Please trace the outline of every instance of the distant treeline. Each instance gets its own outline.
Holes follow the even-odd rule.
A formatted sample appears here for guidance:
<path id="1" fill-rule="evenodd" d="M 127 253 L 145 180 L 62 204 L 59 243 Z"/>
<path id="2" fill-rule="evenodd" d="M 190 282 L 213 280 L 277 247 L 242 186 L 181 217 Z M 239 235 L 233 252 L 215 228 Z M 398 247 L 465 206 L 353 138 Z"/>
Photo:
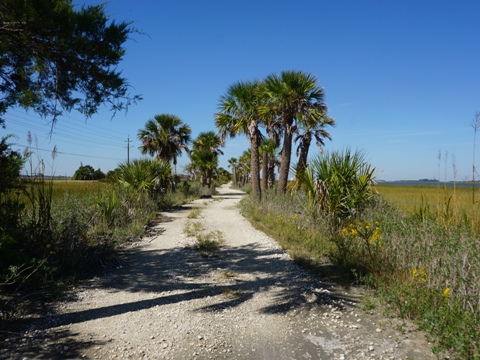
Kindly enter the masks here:
<path id="1" fill-rule="evenodd" d="M 409 180 L 387 181 L 381 181 L 383 180 L 378 181 L 378 185 L 382 185 L 405 186 L 425 186 L 454 187 L 452 186 L 461 187 L 472 187 L 472 181 L 455 181 L 457 182 L 451 181 L 445 182 L 436 180 L 422 179 L 420 180 Z M 475 184 L 475 187 L 478 188 L 480 187 L 480 183 L 478 180 Z"/>

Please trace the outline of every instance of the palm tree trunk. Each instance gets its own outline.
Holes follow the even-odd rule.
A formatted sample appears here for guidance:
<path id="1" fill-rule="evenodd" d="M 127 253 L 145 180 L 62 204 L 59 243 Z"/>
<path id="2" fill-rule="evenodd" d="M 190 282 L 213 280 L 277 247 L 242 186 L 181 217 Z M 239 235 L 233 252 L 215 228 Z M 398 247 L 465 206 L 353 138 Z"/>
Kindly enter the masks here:
<path id="1" fill-rule="evenodd" d="M 266 151 L 263 153 L 262 160 L 262 167 L 261 188 L 262 192 L 265 192 L 268 186 L 268 154 Z"/>
<path id="2" fill-rule="evenodd" d="M 261 199 L 260 176 L 259 151 L 260 138 L 260 134 L 256 126 L 249 126 L 250 139 L 251 147 L 251 168 L 252 194 L 254 198 Z"/>
<path id="3" fill-rule="evenodd" d="M 268 172 L 267 170 L 268 177 L 267 181 L 268 187 L 269 189 L 273 188 L 275 181 L 275 164 L 276 162 L 274 157 L 273 157 L 269 159 L 268 164 Z"/>
<path id="4" fill-rule="evenodd" d="M 232 175 L 233 185 L 236 186 L 237 186 L 237 179 L 236 172 L 236 168 L 237 167 L 233 166 L 232 171 Z"/>
<path id="5" fill-rule="evenodd" d="M 300 147 L 299 145 L 300 151 L 299 158 L 296 170 L 297 175 L 298 174 L 305 171 L 307 164 L 308 154 L 311 141 L 311 134 L 309 133 L 305 133 L 300 141 Z"/>
<path id="6" fill-rule="evenodd" d="M 212 175 L 211 174 L 211 170 L 207 170 L 206 173 L 206 177 L 205 175 L 206 181 L 206 186 L 209 187 L 210 187 L 211 183 L 211 179 Z"/>
<path id="7" fill-rule="evenodd" d="M 281 195 L 285 194 L 288 181 L 288 177 L 290 168 L 291 154 L 293 135 L 293 131 L 291 122 L 286 122 L 284 130 L 284 138 L 282 151 L 281 156 L 281 162 L 279 174 L 278 186 L 277 191 L 277 195 Z"/>

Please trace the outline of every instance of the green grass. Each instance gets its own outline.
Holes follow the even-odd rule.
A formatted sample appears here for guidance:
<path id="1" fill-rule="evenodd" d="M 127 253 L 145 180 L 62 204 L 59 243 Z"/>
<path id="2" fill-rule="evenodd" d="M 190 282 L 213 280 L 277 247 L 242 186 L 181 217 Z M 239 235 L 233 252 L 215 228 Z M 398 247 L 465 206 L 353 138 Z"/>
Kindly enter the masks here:
<path id="1" fill-rule="evenodd" d="M 188 237 L 195 237 L 203 231 L 205 230 L 204 225 L 199 221 L 187 221 L 185 224 L 183 231 Z"/>
<path id="2" fill-rule="evenodd" d="M 190 212 L 187 216 L 188 219 L 195 219 L 199 218 L 200 214 L 201 214 L 202 210 L 201 208 L 195 208 L 190 211 Z"/>

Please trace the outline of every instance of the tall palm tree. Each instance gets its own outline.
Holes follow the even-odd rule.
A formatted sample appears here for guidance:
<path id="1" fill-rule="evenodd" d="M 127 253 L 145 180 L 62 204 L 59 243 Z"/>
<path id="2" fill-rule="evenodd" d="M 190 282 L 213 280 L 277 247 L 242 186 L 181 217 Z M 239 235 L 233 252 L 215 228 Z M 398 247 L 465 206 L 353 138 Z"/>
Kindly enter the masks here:
<path id="1" fill-rule="evenodd" d="M 238 165 L 238 161 L 237 158 L 233 157 L 228 160 L 229 165 L 227 166 L 231 168 L 232 168 L 232 181 L 234 186 L 237 186 L 237 177 L 236 170 Z"/>
<path id="2" fill-rule="evenodd" d="M 219 105 L 219 112 L 215 117 L 215 123 L 223 140 L 227 136 L 234 137 L 239 134 L 246 134 L 250 141 L 251 159 L 252 195 L 257 198 L 261 198 L 260 177 L 259 147 L 262 137 L 262 135 L 259 129 L 260 119 L 258 112 L 258 101 L 257 90 L 259 86 L 259 81 L 253 81 L 249 82 L 238 82 L 230 86 L 225 94 L 221 97 Z"/>
<path id="3" fill-rule="evenodd" d="M 188 145 L 191 140 L 191 129 L 189 125 L 184 123 L 179 117 L 169 114 L 155 115 L 153 119 L 148 120 L 144 129 L 139 130 L 137 137 L 143 143 L 139 148 L 142 154 L 147 154 L 169 162 L 173 162 L 175 168 L 177 164 L 177 157 L 182 155 L 182 149 L 188 152 Z"/>
<path id="4" fill-rule="evenodd" d="M 218 165 L 218 156 L 223 155 L 223 151 L 220 148 L 223 142 L 219 136 L 213 131 L 199 133 L 197 138 L 193 143 L 193 148 L 190 154 L 191 159 L 193 164 L 200 170 L 202 182 L 202 186 L 206 185 L 210 185 L 212 176 Z"/>
<path id="5" fill-rule="evenodd" d="M 307 118 L 319 120 L 326 113 L 321 109 L 325 106 L 324 101 L 324 92 L 322 88 L 318 87 L 316 77 L 300 71 L 284 71 L 280 75 L 274 74 L 268 76 L 264 81 L 259 93 L 263 99 L 262 104 L 259 108 L 260 115 L 264 118 L 269 118 L 276 117 L 277 121 L 282 125 L 283 135 L 283 144 L 280 169 L 277 192 L 280 195 L 285 193 L 289 174 L 292 149 L 293 134 L 295 133 L 298 120 Z"/>
<path id="6" fill-rule="evenodd" d="M 294 140 L 295 142 L 299 142 L 296 153 L 299 158 L 296 169 L 296 175 L 306 170 L 309 150 L 312 139 L 315 138 L 316 144 L 321 151 L 325 144 L 324 141 L 325 138 L 331 140 L 331 135 L 325 130 L 325 126 L 335 126 L 335 120 L 327 115 L 325 115 L 318 121 L 310 118 L 299 122 L 298 134 Z"/>

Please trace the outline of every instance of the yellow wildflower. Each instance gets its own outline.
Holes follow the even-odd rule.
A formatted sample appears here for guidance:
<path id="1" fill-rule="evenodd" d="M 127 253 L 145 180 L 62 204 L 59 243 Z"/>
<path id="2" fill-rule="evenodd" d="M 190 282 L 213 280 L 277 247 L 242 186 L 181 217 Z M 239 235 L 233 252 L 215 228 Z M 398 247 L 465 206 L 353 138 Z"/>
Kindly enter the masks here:
<path id="1" fill-rule="evenodd" d="M 374 232 L 372 236 L 371 236 L 369 240 L 371 242 L 369 243 L 374 243 L 378 241 L 380 238 L 380 231 L 379 227 L 376 227 Z"/>
<path id="2" fill-rule="evenodd" d="M 442 295 L 445 300 L 448 300 L 450 295 L 451 290 L 450 288 L 446 288 L 443 292 L 443 294 Z"/>
<path id="3" fill-rule="evenodd" d="M 427 274 L 426 273 L 425 269 L 423 267 L 419 266 L 419 270 L 421 277 L 421 281 L 425 283 L 427 282 L 426 279 Z"/>
<path id="4" fill-rule="evenodd" d="M 416 268 L 413 268 L 412 271 L 412 273 L 414 280 L 417 280 L 418 276 L 418 272 Z"/>

